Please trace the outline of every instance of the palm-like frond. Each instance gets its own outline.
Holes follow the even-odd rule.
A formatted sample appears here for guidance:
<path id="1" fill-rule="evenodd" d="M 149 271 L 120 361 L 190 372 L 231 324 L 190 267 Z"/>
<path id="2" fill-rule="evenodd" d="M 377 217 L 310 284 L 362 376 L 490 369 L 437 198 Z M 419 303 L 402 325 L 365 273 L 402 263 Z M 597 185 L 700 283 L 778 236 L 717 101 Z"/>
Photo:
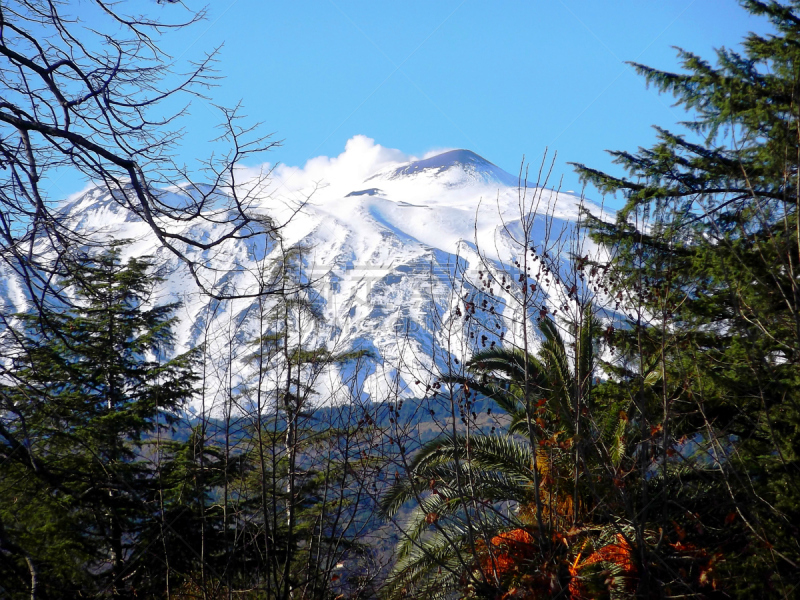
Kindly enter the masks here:
<path id="1" fill-rule="evenodd" d="M 511 437 L 477 435 L 468 437 L 448 435 L 424 445 L 410 464 L 408 476 L 395 482 L 381 499 L 381 509 L 390 517 L 394 516 L 405 502 L 417 498 L 433 485 L 440 493 L 447 493 L 449 489 L 455 490 L 452 495 L 457 496 L 467 489 L 481 498 L 498 498 L 500 493 L 513 494 L 515 498 L 523 496 L 518 490 L 532 481 L 534 457 L 529 445 Z"/>
<path id="2" fill-rule="evenodd" d="M 616 468 L 619 468 L 622 461 L 626 454 L 626 435 L 628 420 L 626 416 L 624 418 L 621 414 L 617 422 L 617 426 L 614 432 L 611 444 L 610 452 L 612 465 Z"/>
<path id="3" fill-rule="evenodd" d="M 533 455 L 529 445 L 516 439 L 507 436 L 477 435 L 467 437 L 459 435 L 454 436 L 446 435 L 425 445 L 412 463 L 412 473 L 424 474 L 429 466 L 457 460 L 468 462 L 471 466 L 486 469 L 495 469 L 506 473 L 528 477 L 532 474 L 529 465 L 533 464 Z"/>
<path id="4" fill-rule="evenodd" d="M 547 319 L 541 319 L 540 328 L 545 337 L 541 350 L 542 357 L 547 366 L 548 382 L 548 389 L 544 393 L 548 394 L 548 406 L 559 415 L 561 424 L 571 431 L 573 427 L 573 417 L 572 412 L 575 405 L 575 400 L 573 396 L 574 386 L 574 376 L 564 342 L 554 321 Z"/>
<path id="5" fill-rule="evenodd" d="M 402 552 L 398 552 L 398 558 L 383 588 L 383 596 L 388 599 L 407 597 L 432 598 L 446 598 L 467 583 L 486 584 L 483 573 L 477 568 L 479 561 L 476 553 L 488 546 L 492 537 L 501 531 L 518 528 L 522 525 L 515 519 L 488 512 L 477 518 L 466 519 L 464 512 L 454 515 L 437 530 L 431 531 L 412 541 L 407 538 L 401 542 Z"/>
<path id="6" fill-rule="evenodd" d="M 545 381 L 546 365 L 533 355 L 520 348 L 495 347 L 475 354 L 467 364 L 467 368 L 474 372 L 488 372 L 495 371 L 502 372 L 510 380 L 518 383 L 525 380 L 527 372 L 528 379 L 533 382 L 541 383 Z"/>
<path id="7" fill-rule="evenodd" d="M 469 374 L 444 378 L 490 398 L 511 417 L 508 435 L 445 435 L 423 446 L 412 459 L 406 478 L 396 481 L 382 498 L 381 507 L 390 518 L 398 515 L 405 502 L 414 501 L 418 504 L 402 527 L 404 536 L 397 548 L 397 560 L 383 592 L 387 598 L 418 597 L 446 598 L 449 594 L 482 585 L 499 586 L 502 582 L 478 581 L 486 576 L 480 563 L 488 558 L 493 541 L 503 532 L 523 527 L 522 521 L 532 522 L 533 506 L 553 524 L 562 522 L 579 501 L 571 475 L 572 460 L 568 455 L 581 407 L 585 403 L 595 365 L 593 342 L 598 324 L 587 308 L 580 331 L 576 332 L 574 354 L 570 354 L 554 321 L 544 318 L 539 325 L 545 340 L 537 357 L 518 348 L 493 348 L 475 354 L 466 366 Z M 502 502 L 516 503 L 518 511 L 501 513 Z M 616 438 L 625 438 L 624 427 Z M 544 527 L 540 516 L 537 527 Z"/>
<path id="8" fill-rule="evenodd" d="M 463 550 L 467 541 L 467 535 L 463 532 L 454 536 L 445 535 L 440 532 L 432 532 L 428 539 L 414 544 L 406 555 L 398 558 L 382 589 L 382 596 L 388 599 L 401 598 L 410 596 L 439 598 L 444 599 L 458 587 L 464 570 Z"/>
<path id="9" fill-rule="evenodd" d="M 587 396 L 595 368 L 594 341 L 600 324 L 592 313 L 591 307 L 586 307 L 582 319 L 582 325 L 575 338 L 574 369 L 562 336 L 555 321 L 543 318 L 538 325 L 544 338 L 538 357 L 517 348 L 495 348 L 477 353 L 466 365 L 474 377 L 467 382 L 471 388 L 494 400 L 500 407 L 512 417 L 512 432 L 527 435 L 527 413 L 531 410 L 530 401 L 540 399 L 546 399 L 548 408 L 559 420 L 562 427 L 569 431 L 574 429 L 574 411 L 585 401 L 585 397 L 577 398 L 576 394 Z M 526 389 L 529 395 L 525 397 Z"/>

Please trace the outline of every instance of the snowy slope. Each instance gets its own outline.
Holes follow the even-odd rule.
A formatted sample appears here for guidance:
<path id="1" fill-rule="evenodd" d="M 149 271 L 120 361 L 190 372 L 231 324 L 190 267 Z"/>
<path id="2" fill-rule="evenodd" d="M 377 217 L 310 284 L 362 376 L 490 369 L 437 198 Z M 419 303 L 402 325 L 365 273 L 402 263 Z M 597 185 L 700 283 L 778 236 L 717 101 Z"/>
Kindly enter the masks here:
<path id="1" fill-rule="evenodd" d="M 229 242 L 209 253 L 182 247 L 190 259 L 202 262 L 207 268 L 201 272 L 208 286 L 231 293 L 253 293 L 285 248 L 303 249 L 297 255 L 302 265 L 297 278 L 310 285 L 308 296 L 325 317 L 324 325 L 303 330 L 304 343 L 341 351 L 357 348 L 371 351 L 374 356 L 353 373 L 354 366 L 326 373 L 325 381 L 318 382 L 323 400 L 341 393 L 341 382 L 357 381 L 374 401 L 394 393 L 402 397 L 422 394 L 431 372 L 449 358 L 466 359 L 474 347 L 462 320 L 454 318 L 457 301 L 475 290 L 481 272 L 489 268 L 515 278 L 513 262 L 523 252 L 511 239 L 521 228 L 519 179 L 469 150 L 454 150 L 421 160 L 383 163 L 379 169 L 353 181 L 327 182 L 306 199 L 284 181 L 277 180 L 255 209 L 284 224 L 281 243 L 261 237 Z M 180 301 L 177 352 L 205 342 L 209 359 L 205 397 L 197 399 L 197 410 L 220 410 L 230 395 L 226 391 L 246 380 L 248 369 L 240 360 L 250 351 L 246 343 L 263 329 L 263 304 L 253 298 L 225 301 L 214 301 L 200 292 L 185 265 L 161 247 L 146 225 L 111 199 L 109 193 L 95 188 L 63 208 L 73 228 L 98 237 L 133 240 L 126 253 L 155 256 L 165 278 L 154 299 L 159 302 Z M 525 193 L 525 205 L 537 209 L 533 236 L 538 245 L 549 237 L 550 252 L 568 252 L 566 235 L 579 215 L 579 197 L 531 187 Z M 11 277 L 0 288 L 3 310 L 20 309 L 25 294 Z M 489 325 L 514 337 L 513 310 L 509 308 Z M 220 232 L 208 225 L 186 225 L 180 232 L 198 239 L 209 238 Z M 182 190 L 172 190 L 175 204 L 181 201 Z M 549 292 L 545 285 L 556 285 L 555 278 L 542 286 L 543 299 Z M 596 215 L 602 211 L 596 206 L 589 206 Z"/>

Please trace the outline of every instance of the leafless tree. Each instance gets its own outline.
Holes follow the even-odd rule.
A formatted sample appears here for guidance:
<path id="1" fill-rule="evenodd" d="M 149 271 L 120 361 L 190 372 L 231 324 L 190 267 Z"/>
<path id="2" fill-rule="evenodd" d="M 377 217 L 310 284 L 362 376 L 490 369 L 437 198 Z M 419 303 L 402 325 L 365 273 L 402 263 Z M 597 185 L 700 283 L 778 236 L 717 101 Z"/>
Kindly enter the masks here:
<path id="1" fill-rule="evenodd" d="M 52 290 L 51 280 L 65 267 L 64 259 L 74 249 L 97 243 L 68 228 L 60 216 L 60 200 L 49 195 L 46 181 L 69 169 L 112 192 L 113 200 L 147 223 L 163 246 L 186 262 L 200 287 L 212 293 L 201 264 L 187 256 L 187 250 L 208 251 L 228 241 L 277 234 L 272 221 L 251 211 L 253 201 L 261 192 L 268 173 L 250 179 L 245 187 L 237 178 L 237 164 L 279 144 L 241 121 L 240 108 L 222 109 L 221 135 L 214 141 L 225 148 L 192 171 L 177 161 L 176 154 L 181 138 L 180 118 L 187 113 L 188 104 L 169 112 L 181 99 L 201 99 L 219 77 L 213 69 L 216 50 L 184 69 L 163 50 L 163 37 L 201 21 L 205 12 L 190 12 L 183 4 L 170 1 L 131 4 L 98 0 L 77 4 L 56 0 L 11 0 L 0 3 L 0 261 L 24 281 L 31 299 L 42 298 Z M 208 240 L 192 234 L 188 224 L 212 224 L 214 235 Z M 182 202 L 166 201 L 164 187 L 180 185 Z"/>

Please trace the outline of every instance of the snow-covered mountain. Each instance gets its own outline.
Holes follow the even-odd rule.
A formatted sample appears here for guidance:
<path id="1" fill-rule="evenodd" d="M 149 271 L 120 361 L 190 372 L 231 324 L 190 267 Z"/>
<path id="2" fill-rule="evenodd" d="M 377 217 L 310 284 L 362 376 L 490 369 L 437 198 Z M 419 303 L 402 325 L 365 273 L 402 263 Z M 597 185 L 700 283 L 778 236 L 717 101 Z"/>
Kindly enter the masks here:
<path id="1" fill-rule="evenodd" d="M 187 257 L 204 265 L 200 273 L 208 287 L 231 294 L 252 294 L 269 275 L 275 263 L 289 249 L 296 249 L 300 280 L 309 286 L 305 293 L 325 318 L 324 323 L 302 331 L 304 343 L 338 350 L 365 349 L 373 355 L 368 361 L 332 370 L 321 385 L 321 399 L 341 392 L 340 382 L 364 386 L 358 393 L 379 401 L 391 394 L 413 396 L 422 394 L 433 370 L 447 359 L 465 360 L 477 343 L 455 306 L 479 287 L 480 272 L 490 271 L 516 279 L 519 271 L 515 263 L 524 251 L 517 242 L 525 215 L 536 210 L 533 233 L 538 250 L 566 254 L 570 249 L 569 231 L 579 214 L 579 197 L 525 184 L 487 160 L 468 150 L 453 150 L 420 160 L 383 160 L 374 172 L 351 171 L 348 180 L 319 182 L 312 194 L 300 184 L 301 174 L 283 169 L 251 208 L 282 224 L 280 242 L 261 236 L 226 243 L 209 252 L 181 246 Z M 126 255 L 154 255 L 165 277 L 153 301 L 180 301 L 177 352 L 205 342 L 212 364 L 207 396 L 194 408 L 219 409 L 228 389 L 246 379 L 247 368 L 241 360 L 250 350 L 246 343 L 260 332 L 264 303 L 253 297 L 219 301 L 202 294 L 184 263 L 160 245 L 147 225 L 118 204 L 105 189 L 93 189 L 64 206 L 64 216 L 75 229 L 99 237 L 132 239 Z M 515 335 L 513 303 L 502 301 L 503 290 L 496 290 L 501 297 L 496 313 L 475 319 L 490 319 L 488 341 L 499 341 L 499 331 L 506 332 L 506 341 Z M 4 311 L 23 309 L 24 293 L 9 280 L 0 297 Z M 180 232 L 195 239 L 212 239 L 218 232 L 212 224 L 186 224 Z M 539 284 L 544 303 L 559 279 L 553 275 Z M 177 204 L 185 190 L 170 190 Z M 601 207 L 588 206 L 597 215 Z"/>

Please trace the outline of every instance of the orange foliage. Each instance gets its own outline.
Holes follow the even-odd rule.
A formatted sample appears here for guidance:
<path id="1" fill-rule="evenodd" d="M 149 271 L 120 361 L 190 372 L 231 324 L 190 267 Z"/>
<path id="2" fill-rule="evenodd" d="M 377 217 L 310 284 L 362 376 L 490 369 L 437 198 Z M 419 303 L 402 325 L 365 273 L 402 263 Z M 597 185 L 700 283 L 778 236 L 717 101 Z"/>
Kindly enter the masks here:
<path id="1" fill-rule="evenodd" d="M 534 548 L 534 540 L 530 533 L 523 529 L 517 529 L 502 533 L 492 538 L 491 542 L 493 546 L 514 548 L 527 552 Z"/>
<path id="2" fill-rule="evenodd" d="M 505 575 L 515 570 L 521 562 L 535 557 L 536 547 L 533 536 L 527 531 L 523 529 L 516 529 L 497 535 L 490 540 L 494 550 L 481 561 L 481 569 L 487 574 Z"/>
<path id="3" fill-rule="evenodd" d="M 569 591 L 575 600 L 589 600 L 587 587 L 579 574 L 585 567 L 602 562 L 618 565 L 621 569 L 620 575 L 631 587 L 637 570 L 633 559 L 632 548 L 621 534 L 617 534 L 617 543 L 604 546 L 591 554 L 582 562 L 580 553 L 570 568 L 571 579 L 569 585 Z"/>
<path id="4" fill-rule="evenodd" d="M 497 600 L 537 600 L 552 597 L 558 590 L 557 573 L 547 569 L 546 564 L 536 560 L 540 554 L 538 543 L 532 534 L 525 529 L 519 528 L 492 537 L 489 545 L 481 544 L 480 568 L 488 580 L 497 580 L 507 591 L 497 597 Z"/>

